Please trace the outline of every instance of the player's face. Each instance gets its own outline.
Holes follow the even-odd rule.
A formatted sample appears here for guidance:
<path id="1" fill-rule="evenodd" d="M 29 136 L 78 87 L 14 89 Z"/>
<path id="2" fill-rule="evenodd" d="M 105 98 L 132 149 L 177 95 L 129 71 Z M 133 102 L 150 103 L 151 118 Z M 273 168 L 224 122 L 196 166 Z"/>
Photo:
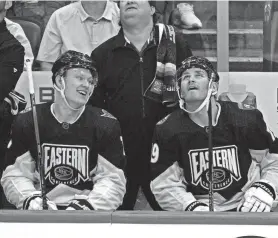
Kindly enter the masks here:
<path id="1" fill-rule="evenodd" d="M 181 98 L 183 98 L 186 103 L 190 103 L 203 102 L 207 96 L 209 84 L 208 74 L 205 70 L 198 68 L 190 68 L 183 73 L 180 80 L 181 80 L 181 87 L 180 91 L 181 93 Z"/>
<path id="2" fill-rule="evenodd" d="M 68 102 L 72 107 L 77 108 L 81 106 L 86 104 L 90 97 L 94 89 L 96 81 L 92 76 L 91 72 L 87 69 L 79 68 L 75 68 L 67 70 L 65 80 L 65 95 Z"/>
<path id="3" fill-rule="evenodd" d="M 149 2 L 145 0 L 134 1 L 126 0 L 121 0 L 120 3 L 120 12 L 121 22 L 131 25 L 130 24 L 136 25 L 138 23 L 142 23 L 143 21 L 148 22 L 150 22 L 154 13 L 155 9 L 154 8 L 150 6 Z"/>

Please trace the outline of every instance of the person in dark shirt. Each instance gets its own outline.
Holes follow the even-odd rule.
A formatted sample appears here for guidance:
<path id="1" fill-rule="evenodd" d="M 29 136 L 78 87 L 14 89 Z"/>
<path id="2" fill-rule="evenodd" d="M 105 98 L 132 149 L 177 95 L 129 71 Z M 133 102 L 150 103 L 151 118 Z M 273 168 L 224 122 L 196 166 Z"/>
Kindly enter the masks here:
<path id="1" fill-rule="evenodd" d="M 134 209 L 139 188 L 142 189 L 152 209 L 161 210 L 150 190 L 150 167 L 149 160 L 151 149 L 151 141 L 154 127 L 157 122 L 174 109 L 176 94 L 173 90 L 176 67 L 180 65 L 182 60 L 192 55 L 191 50 L 186 40 L 186 36 L 176 32 L 172 26 L 161 24 L 155 25 L 154 19 L 155 9 L 153 1 L 119 1 L 121 29 L 118 34 L 102 44 L 93 51 L 91 55 L 92 59 L 97 63 L 97 69 L 99 73 L 99 83 L 91 98 L 90 103 L 107 110 L 119 120 L 123 135 L 123 139 L 127 160 L 126 174 L 127 178 L 127 191 L 121 209 L 130 210 Z"/>
<path id="2" fill-rule="evenodd" d="M 10 2 L 0 1 L 0 73 L 0 140 L 0 175 L 2 174 L 4 157 L 10 134 L 11 125 L 14 119 L 14 117 L 17 113 L 25 108 L 26 103 L 23 96 L 13 91 L 23 71 L 24 65 L 24 55 L 25 53 L 24 48 L 16 38 L 11 34 L 7 28 L 5 20 L 6 11 L 9 8 Z M 0 209 L 2 206 L 2 189 L 0 186 Z"/>

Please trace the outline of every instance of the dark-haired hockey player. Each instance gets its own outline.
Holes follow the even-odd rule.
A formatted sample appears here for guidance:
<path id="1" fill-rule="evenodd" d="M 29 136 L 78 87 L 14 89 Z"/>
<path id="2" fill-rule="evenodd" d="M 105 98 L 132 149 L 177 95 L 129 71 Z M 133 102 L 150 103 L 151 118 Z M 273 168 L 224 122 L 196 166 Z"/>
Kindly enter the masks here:
<path id="1" fill-rule="evenodd" d="M 180 99 L 180 109 L 170 114 L 158 123 L 153 137 L 152 158 L 151 156 L 152 177 L 151 188 L 159 204 L 165 210 L 178 211 L 209 211 L 208 202 L 209 175 L 208 154 L 208 116 L 206 107 L 211 96 L 212 114 L 212 123 L 213 163 L 214 171 L 213 175 L 214 205 L 216 211 L 270 212 L 273 205 L 278 187 L 278 165 L 277 142 L 273 134 L 268 131 L 260 110 L 244 110 L 235 103 L 231 102 L 218 102 L 215 96 L 218 89 L 219 76 L 209 61 L 205 58 L 192 56 L 185 60 L 177 72 L 177 88 Z"/>
<path id="2" fill-rule="evenodd" d="M 77 210 L 115 210 L 121 205 L 125 191 L 126 181 L 123 171 L 125 160 L 119 124 L 117 120 L 106 111 L 86 105 L 98 81 L 98 74 L 89 56 L 73 51 L 67 51 L 58 58 L 52 69 L 53 75 L 52 77 L 56 93 L 54 102 L 37 105 L 38 120 L 44 168 L 44 175 L 49 209 L 54 210 L 58 209 Z M 18 116 L 13 127 L 11 145 L 7 153 L 7 166 L 3 174 L 1 181 L 7 199 L 19 209 L 42 210 L 42 202 L 38 169 L 37 152 L 32 115 L 30 111 Z"/>

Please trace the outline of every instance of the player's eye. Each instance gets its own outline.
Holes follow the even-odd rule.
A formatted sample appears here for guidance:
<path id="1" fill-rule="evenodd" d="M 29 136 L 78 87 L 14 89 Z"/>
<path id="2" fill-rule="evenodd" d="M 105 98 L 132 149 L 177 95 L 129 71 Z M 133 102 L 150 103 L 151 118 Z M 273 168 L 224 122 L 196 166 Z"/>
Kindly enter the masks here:
<path id="1" fill-rule="evenodd" d="M 201 71 L 200 73 L 196 73 L 195 76 L 199 78 L 203 78 L 205 76 Z"/>
<path id="2" fill-rule="evenodd" d="M 88 80 L 89 84 L 94 86 L 95 84 L 93 78 L 89 79 Z"/>
<path id="3" fill-rule="evenodd" d="M 184 75 L 182 78 L 182 80 L 186 80 L 190 79 L 191 76 L 189 75 Z"/>
<path id="4" fill-rule="evenodd" d="M 84 79 L 80 76 L 76 76 L 76 79 L 80 81 L 82 81 Z"/>

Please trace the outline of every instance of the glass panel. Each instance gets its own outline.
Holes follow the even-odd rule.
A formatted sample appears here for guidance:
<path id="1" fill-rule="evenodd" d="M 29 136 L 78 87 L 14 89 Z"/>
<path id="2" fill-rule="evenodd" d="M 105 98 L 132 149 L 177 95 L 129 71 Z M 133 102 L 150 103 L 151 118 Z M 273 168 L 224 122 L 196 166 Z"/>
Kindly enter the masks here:
<path id="1" fill-rule="evenodd" d="M 278 48 L 277 44 L 278 20 L 278 11 L 277 7 L 278 3 L 273 1 L 229 1 L 229 8 L 229 67 L 230 71 L 277 71 L 277 56 Z"/>
<path id="2" fill-rule="evenodd" d="M 263 71 L 273 71 L 278 72 L 278 2 L 276 1 L 266 1 L 264 8 L 264 35 L 263 62 Z"/>

